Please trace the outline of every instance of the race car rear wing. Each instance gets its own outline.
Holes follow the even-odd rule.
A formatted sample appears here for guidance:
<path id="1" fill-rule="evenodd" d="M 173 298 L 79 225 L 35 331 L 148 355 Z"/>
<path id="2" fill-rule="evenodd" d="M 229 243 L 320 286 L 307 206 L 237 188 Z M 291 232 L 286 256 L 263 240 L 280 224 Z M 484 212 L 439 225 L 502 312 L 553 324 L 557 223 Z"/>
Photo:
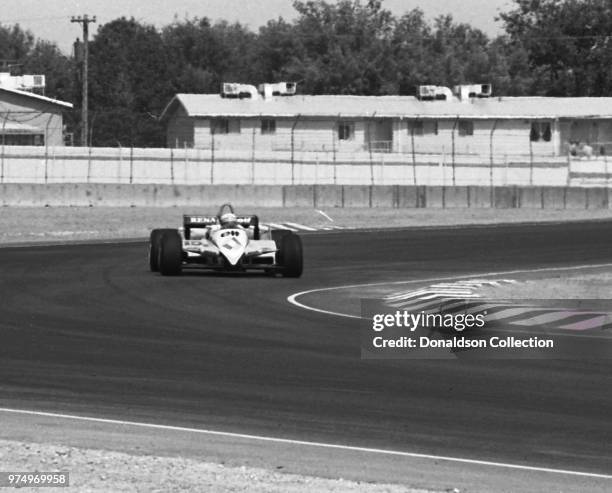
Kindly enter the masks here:
<path id="1" fill-rule="evenodd" d="M 215 225 L 219 225 L 220 221 L 218 216 L 187 215 L 183 215 L 183 225 L 186 233 L 186 237 L 188 238 L 190 229 L 199 228 L 204 228 Z M 239 215 L 237 218 L 237 224 L 245 228 L 253 227 L 253 238 L 257 240 L 260 239 L 259 218 L 255 215 Z"/>
<path id="2" fill-rule="evenodd" d="M 183 226 L 186 228 L 203 228 L 217 224 L 220 224 L 218 216 L 185 215 L 183 217 Z"/>

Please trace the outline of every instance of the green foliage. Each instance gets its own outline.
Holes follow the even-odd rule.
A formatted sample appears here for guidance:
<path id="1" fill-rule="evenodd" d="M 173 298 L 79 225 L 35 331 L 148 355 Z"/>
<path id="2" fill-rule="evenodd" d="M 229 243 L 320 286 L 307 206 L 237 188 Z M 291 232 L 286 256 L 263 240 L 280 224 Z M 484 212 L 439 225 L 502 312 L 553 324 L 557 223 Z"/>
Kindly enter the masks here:
<path id="1" fill-rule="evenodd" d="M 0 26 L 0 59 L 20 62 L 28 56 L 34 45 L 34 35 L 29 31 L 25 31 L 17 24 L 10 26 Z"/>
<path id="2" fill-rule="evenodd" d="M 181 22 L 176 21 L 162 30 L 162 38 L 168 58 L 171 64 L 171 79 L 177 91 L 184 92 L 217 92 L 222 81 L 244 81 L 250 79 L 253 60 L 253 49 L 257 36 L 239 23 L 231 24 L 224 21 L 213 24 L 206 18 L 201 19 L 195 18 Z"/>
<path id="3" fill-rule="evenodd" d="M 142 24 L 132 19 L 121 18 L 103 25 L 90 45 L 89 86 L 90 109 L 95 118 L 92 135 L 93 144 L 103 146 L 115 146 L 119 143 L 124 146 L 162 146 L 164 142 L 164 128 L 156 119 L 173 94 L 172 75 L 169 58 L 160 33 L 152 26 Z"/>
<path id="4" fill-rule="evenodd" d="M 607 0 L 514 0 L 515 10 L 499 15 L 509 36 L 516 46 L 525 50 L 530 68 L 534 76 L 532 90 L 537 94 L 561 96 L 612 96 L 612 43 L 610 36 L 612 29 L 612 4 Z"/>
<path id="5" fill-rule="evenodd" d="M 0 60 L 4 61 L 8 67 L 15 75 L 19 73 L 38 74 L 46 74 L 47 84 L 44 94 L 50 97 L 60 99 L 71 99 L 73 91 L 72 75 L 73 71 L 73 64 L 70 58 L 61 53 L 56 44 L 35 38 L 31 31 L 25 31 L 17 24 L 12 26 L 0 26 Z"/>

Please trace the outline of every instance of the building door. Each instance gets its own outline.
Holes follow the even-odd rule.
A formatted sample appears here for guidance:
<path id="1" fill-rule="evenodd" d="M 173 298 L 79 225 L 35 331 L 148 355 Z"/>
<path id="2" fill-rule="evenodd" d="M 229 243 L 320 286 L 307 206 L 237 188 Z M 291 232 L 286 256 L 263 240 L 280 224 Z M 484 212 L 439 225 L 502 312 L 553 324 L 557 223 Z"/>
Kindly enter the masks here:
<path id="1" fill-rule="evenodd" d="M 372 119 L 367 122 L 366 129 L 366 144 L 369 150 L 380 152 L 391 152 L 393 145 L 393 121 L 390 119 Z"/>

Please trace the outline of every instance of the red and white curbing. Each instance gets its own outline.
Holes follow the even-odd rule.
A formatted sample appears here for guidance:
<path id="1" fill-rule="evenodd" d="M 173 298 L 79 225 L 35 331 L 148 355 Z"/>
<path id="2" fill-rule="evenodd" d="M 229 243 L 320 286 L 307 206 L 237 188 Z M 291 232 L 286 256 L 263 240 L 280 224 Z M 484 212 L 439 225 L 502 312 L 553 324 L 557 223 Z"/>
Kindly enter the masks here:
<path id="1" fill-rule="evenodd" d="M 527 304 L 523 302 L 502 301 L 483 299 L 479 290 L 484 287 L 498 288 L 505 285 L 519 283 L 511 279 L 486 280 L 474 279 L 449 282 L 437 283 L 417 290 L 397 292 L 389 295 L 384 298 L 385 303 L 392 307 L 412 311 L 435 311 L 439 309 L 441 301 L 447 301 L 444 306 L 446 310 L 454 308 L 453 300 L 456 300 L 456 308 L 469 313 L 484 312 L 486 322 L 503 321 L 510 325 L 533 328 L 543 327 L 574 331 L 582 331 L 612 327 L 612 314 L 594 311 L 572 309 L 568 308 L 551 308 Z M 473 300 L 466 307 L 466 300 Z"/>
<path id="2" fill-rule="evenodd" d="M 277 223 L 267 222 L 260 225 L 260 230 L 267 231 L 273 229 L 280 229 L 289 230 L 294 232 L 303 231 L 309 232 L 322 231 L 341 230 L 345 230 L 356 229 L 355 227 L 339 226 L 316 226 L 304 225 L 299 223 L 291 222 L 287 222 Z"/>

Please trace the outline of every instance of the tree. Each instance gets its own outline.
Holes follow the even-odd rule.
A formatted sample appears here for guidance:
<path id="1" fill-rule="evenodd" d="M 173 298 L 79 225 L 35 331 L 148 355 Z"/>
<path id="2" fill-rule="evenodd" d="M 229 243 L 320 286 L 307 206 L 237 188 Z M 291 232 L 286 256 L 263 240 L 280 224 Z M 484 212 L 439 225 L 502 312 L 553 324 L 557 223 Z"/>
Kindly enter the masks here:
<path id="1" fill-rule="evenodd" d="M 37 40 L 23 59 L 23 72 L 33 74 L 44 74 L 46 77 L 46 82 L 45 95 L 58 99 L 66 101 L 73 101 L 74 95 L 74 78 L 72 77 L 75 67 L 74 60 L 64 55 L 59 49 L 56 44 L 41 39 Z"/>
<path id="2" fill-rule="evenodd" d="M 174 88 L 179 92 L 217 92 L 223 81 L 248 81 L 251 77 L 251 68 L 255 62 L 255 58 L 252 54 L 256 36 L 245 27 L 238 23 L 230 24 L 224 21 L 213 24 L 206 18 L 181 21 L 177 21 L 163 29 L 162 36 L 172 67 Z"/>
<path id="3" fill-rule="evenodd" d="M 391 43 L 395 19 L 390 12 L 382 8 L 380 1 L 369 1 L 363 6 L 360 1 L 341 0 L 336 5 L 318 0 L 305 2 L 297 1 L 293 4 L 299 15 L 293 27 L 293 34 L 300 44 L 296 47 L 296 54 L 285 68 L 285 72 L 303 81 L 304 91 L 313 94 L 327 93 L 376 95 L 391 92 L 395 89 L 388 86 L 388 74 L 394 72 Z"/>
<path id="4" fill-rule="evenodd" d="M 397 81 L 399 95 L 413 94 L 417 85 L 431 83 L 438 83 L 432 71 L 433 52 L 432 47 L 433 36 L 430 26 L 426 23 L 423 11 L 419 9 L 414 9 L 401 17 L 395 26 L 392 43 L 392 50 L 397 72 L 394 76 Z"/>
<path id="5" fill-rule="evenodd" d="M 252 71 L 254 78 L 254 82 L 259 83 L 300 79 L 301 60 L 304 56 L 302 42 L 296 35 L 294 25 L 287 22 L 281 18 L 270 21 L 260 28 L 255 44 L 252 62 Z"/>
<path id="6" fill-rule="evenodd" d="M 173 94 L 172 79 L 169 60 L 160 34 L 153 26 L 141 24 L 133 19 L 120 18 L 102 26 L 90 45 L 90 103 L 92 135 L 93 145 L 108 146 L 124 145 L 137 146 L 164 146 L 164 128 L 157 118 Z"/>
<path id="7" fill-rule="evenodd" d="M 612 43 L 609 36 L 612 31 L 612 4 L 607 0 L 514 0 L 515 9 L 499 15 L 510 38 L 518 46 L 522 46 L 527 53 L 530 66 L 534 74 L 533 91 L 538 94 L 560 96 L 612 96 Z"/>
<path id="8" fill-rule="evenodd" d="M 0 26 L 0 59 L 9 61 L 20 62 L 26 57 L 33 47 L 35 40 L 34 35 L 29 31 L 25 31 L 17 24 L 10 26 Z"/>

